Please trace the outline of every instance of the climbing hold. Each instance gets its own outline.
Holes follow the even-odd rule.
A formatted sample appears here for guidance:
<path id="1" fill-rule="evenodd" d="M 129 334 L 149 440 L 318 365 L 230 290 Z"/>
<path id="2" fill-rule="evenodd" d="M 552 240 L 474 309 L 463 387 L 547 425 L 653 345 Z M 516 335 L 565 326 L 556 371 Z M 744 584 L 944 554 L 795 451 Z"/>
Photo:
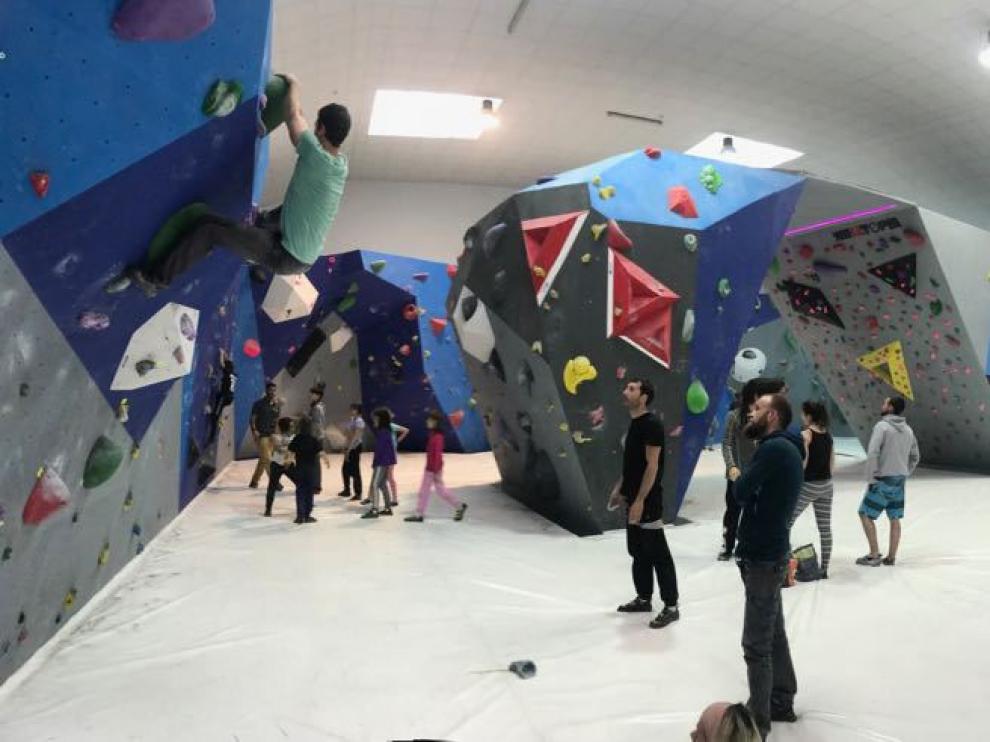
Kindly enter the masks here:
<path id="1" fill-rule="evenodd" d="M 425 350 L 424 349 L 423 354 L 424 359 L 429 359 L 433 353 L 429 350 Z"/>
<path id="2" fill-rule="evenodd" d="M 410 356 L 412 351 L 410 344 L 403 344 L 398 349 L 400 354 L 404 356 Z"/>
<path id="3" fill-rule="evenodd" d="M 698 218 L 698 213 L 695 203 L 688 189 L 684 186 L 673 186 L 668 189 L 668 209 L 684 218 Z"/>
<path id="4" fill-rule="evenodd" d="M 320 293 L 305 274 L 277 275 L 273 277 L 262 302 L 261 309 L 274 323 L 281 323 L 310 316 Z"/>
<path id="5" fill-rule="evenodd" d="M 488 257 L 492 256 L 502 235 L 507 228 L 507 224 L 503 221 L 492 226 L 485 233 L 482 242 L 482 252 Z"/>
<path id="6" fill-rule="evenodd" d="M 537 669 L 535 663 L 530 660 L 518 660 L 510 663 L 508 670 L 519 677 L 521 679 L 528 679 L 533 677 L 536 675 Z"/>
<path id="7" fill-rule="evenodd" d="M 419 312 L 417 306 L 411 303 L 404 306 L 402 313 L 404 319 L 408 321 L 412 321 L 416 320 L 419 316 Z"/>
<path id="8" fill-rule="evenodd" d="M 583 431 L 574 431 L 572 434 L 572 439 L 575 443 L 580 444 L 588 443 L 594 440 L 584 435 Z"/>
<path id="9" fill-rule="evenodd" d="M 349 293 L 337 304 L 336 311 L 340 313 L 347 312 L 355 306 L 357 301 L 356 297 L 353 293 Z"/>
<path id="10" fill-rule="evenodd" d="M 4 562 L 9 560 L 12 557 L 13 551 L 12 547 L 6 546 L 0 555 L 0 561 Z"/>
<path id="11" fill-rule="evenodd" d="M 929 303 L 929 308 L 932 315 L 937 317 L 942 313 L 943 309 L 943 304 L 939 299 L 935 299 Z"/>
<path id="12" fill-rule="evenodd" d="M 548 294 L 550 299 L 554 300 L 559 299 L 559 292 L 555 289 L 551 288 Z"/>
<path id="13" fill-rule="evenodd" d="M 37 525 L 68 504 L 71 498 L 71 494 L 66 484 L 52 468 L 42 468 L 22 511 L 22 522 L 27 525 Z"/>
<path id="14" fill-rule="evenodd" d="M 132 492 L 128 491 L 123 503 L 123 508 L 125 511 L 131 509 L 134 503 L 134 497 Z"/>
<path id="15" fill-rule="evenodd" d="M 693 309 L 686 310 L 683 322 L 681 336 L 684 343 L 692 343 L 695 324 L 695 315 Z"/>
<path id="16" fill-rule="evenodd" d="M 597 175 L 592 178 L 591 183 L 596 186 L 600 186 L 602 182 L 602 180 L 600 176 Z"/>
<path id="17" fill-rule="evenodd" d="M 580 259 L 581 263 L 586 264 L 590 263 L 592 257 L 590 253 L 585 253 L 581 255 Z"/>
<path id="18" fill-rule="evenodd" d="M 129 401 L 125 398 L 118 403 L 117 414 L 116 416 L 119 422 L 124 423 L 129 420 Z"/>
<path id="19" fill-rule="evenodd" d="M 661 149 L 654 146 L 647 146 L 643 151 L 646 156 L 651 159 L 660 159 L 662 153 Z"/>
<path id="20" fill-rule="evenodd" d="M 87 458 L 83 476 L 83 488 L 90 489 L 97 487 L 109 480 L 117 470 L 123 459 L 124 453 L 122 448 L 116 443 L 101 435 L 94 444 Z"/>
<path id="21" fill-rule="evenodd" d="M 570 430 L 568 423 L 564 422 L 565 423 L 560 423 L 558 427 L 561 432 L 569 432 Z"/>
<path id="22" fill-rule="evenodd" d="M 430 324 L 431 328 L 436 336 L 440 336 L 443 332 L 447 325 L 447 320 L 443 318 L 430 318 Z"/>
<path id="23" fill-rule="evenodd" d="M 778 256 L 774 256 L 770 266 L 770 270 L 771 274 L 775 276 L 779 276 L 781 268 Z"/>
<path id="24" fill-rule="evenodd" d="M 411 275 L 413 279 L 419 282 L 425 282 L 429 279 L 429 274 L 424 272 L 418 272 Z"/>
<path id="25" fill-rule="evenodd" d="M 599 197 L 604 200 L 607 200 L 615 196 L 616 190 L 615 186 L 607 186 L 599 189 Z"/>
<path id="26" fill-rule="evenodd" d="M 592 430 L 598 430 L 604 426 L 606 415 L 604 406 L 601 405 L 588 412 L 588 417 Z"/>
<path id="27" fill-rule="evenodd" d="M 543 346 L 542 341 L 534 341 L 531 347 L 532 352 L 539 354 L 542 354 L 543 350 Z"/>
<path id="28" fill-rule="evenodd" d="M 814 255 L 814 249 L 812 245 L 806 243 L 799 246 L 798 253 L 801 258 L 805 260 L 810 260 Z"/>
<path id="29" fill-rule="evenodd" d="M 25 382 L 20 384 L 19 389 L 19 396 L 23 398 L 29 396 L 30 392 L 30 385 Z"/>
<path id="30" fill-rule="evenodd" d="M 679 425 L 669 432 L 669 437 L 674 438 L 678 438 L 682 436 L 683 430 L 683 425 Z"/>
<path id="31" fill-rule="evenodd" d="M 692 253 L 697 250 L 698 242 L 697 236 L 693 234 L 689 233 L 684 235 L 683 242 L 684 246 L 687 251 Z"/>
<path id="32" fill-rule="evenodd" d="M 582 382 L 593 380 L 597 377 L 597 370 L 586 356 L 578 356 L 567 361 L 563 373 L 563 380 L 565 388 L 570 394 L 577 395 L 577 388 Z"/>
<path id="33" fill-rule="evenodd" d="M 74 606 L 77 594 L 76 588 L 71 588 L 67 593 L 63 600 L 63 604 L 64 608 L 68 609 Z"/>
<path id="34" fill-rule="evenodd" d="M 156 368 L 157 364 L 155 360 L 151 358 L 147 358 L 137 361 L 134 365 L 134 369 L 137 374 L 140 377 L 144 376 L 155 368 Z"/>
<path id="35" fill-rule="evenodd" d="M 130 454 L 132 460 L 138 460 L 140 453 L 140 447 L 136 442 L 132 446 Z"/>
<path id="36" fill-rule="evenodd" d="M 610 219 L 607 223 L 607 247 L 623 252 L 633 247 L 633 243 L 614 219 Z"/>
<path id="37" fill-rule="evenodd" d="M 536 277 L 541 279 L 546 277 L 546 273 L 545 269 L 538 265 L 533 265 L 532 268 L 533 273 Z"/>
<path id="38" fill-rule="evenodd" d="M 608 227 L 608 222 L 605 222 L 597 224 L 592 224 L 590 228 L 592 235 L 594 240 L 598 240 Z"/>
<path id="39" fill-rule="evenodd" d="M 216 16 L 214 0 L 172 0 L 165 2 L 158 0 L 124 0 L 117 8 L 111 25 L 115 35 L 124 41 L 179 41 L 189 39 L 201 33 L 214 23 Z"/>
<path id="40" fill-rule="evenodd" d="M 913 390 L 901 342 L 896 340 L 876 350 L 861 356 L 857 359 L 859 364 L 877 378 L 881 380 L 899 392 L 908 399 L 914 400 Z"/>
<path id="41" fill-rule="evenodd" d="M 823 259 L 813 260 L 812 268 L 819 274 L 834 275 L 844 274 L 848 272 L 848 267 L 839 263 Z M 871 283 L 871 288 L 873 288 Z"/>
<path id="42" fill-rule="evenodd" d="M 386 267 L 387 261 L 379 259 L 379 260 L 370 261 L 369 265 L 370 269 L 376 274 L 380 274 L 384 269 Z"/>
<path id="43" fill-rule="evenodd" d="M 689 411 L 694 414 L 700 414 L 706 411 L 709 405 L 709 396 L 703 384 L 699 379 L 695 379 L 689 386 L 686 393 L 686 403 Z"/>
<path id="44" fill-rule="evenodd" d="M 536 181 L 536 185 L 542 185 L 546 183 L 551 182 L 557 179 L 557 176 L 539 176 Z"/>
<path id="45" fill-rule="evenodd" d="M 77 321 L 80 329 L 97 331 L 107 329 L 110 324 L 109 316 L 103 313 L 94 311 L 87 311 L 80 314 Z"/>
<path id="46" fill-rule="evenodd" d="M 468 403 L 469 407 L 473 408 L 477 406 L 477 400 L 473 397 L 472 397 L 468 399 Z"/>
<path id="47" fill-rule="evenodd" d="M 448 419 L 451 425 L 455 428 L 459 428 L 463 422 L 465 415 L 463 410 L 458 409 L 448 415 Z"/>
<path id="48" fill-rule="evenodd" d="M 29 174 L 29 180 L 34 191 L 39 198 L 44 198 L 47 194 L 50 183 L 50 177 L 47 172 L 39 171 L 35 171 Z"/>
<path id="49" fill-rule="evenodd" d="M 228 81 L 219 80 L 214 83 L 203 102 L 201 109 L 204 115 L 214 117 L 225 117 L 234 111 L 240 102 L 243 94 L 243 88 L 239 82 L 232 80 Z"/>
<path id="50" fill-rule="evenodd" d="M 699 175 L 699 179 L 703 186 L 712 194 L 716 194 L 723 184 L 723 180 L 720 174 L 714 166 L 710 164 L 703 167 Z"/>
<path id="51" fill-rule="evenodd" d="M 627 373 L 627 369 L 623 366 L 619 366 L 616 370 L 616 378 L 619 380 L 623 380 Z"/>
<path id="52" fill-rule="evenodd" d="M 448 278 L 452 279 L 456 277 L 458 269 L 456 264 L 447 264 L 446 271 Z"/>
<path id="53" fill-rule="evenodd" d="M 728 278 L 722 277 L 717 284 L 717 292 L 722 299 L 726 298 L 732 293 L 731 284 Z"/>
<path id="54" fill-rule="evenodd" d="M 139 537 L 142 533 L 142 528 L 138 523 L 134 523 L 131 531 L 132 535 Z"/>
<path id="55" fill-rule="evenodd" d="M 103 546 L 100 551 L 97 560 L 97 564 L 100 566 L 105 566 L 109 560 L 110 552 L 110 547 L 108 542 L 104 542 Z"/>
<path id="56" fill-rule="evenodd" d="M 903 233 L 905 239 L 914 246 L 923 246 L 925 243 L 925 239 L 923 235 L 914 229 L 906 228 Z"/>
<path id="57" fill-rule="evenodd" d="M 266 85 L 264 92 L 264 100 L 260 116 L 261 124 L 264 130 L 263 135 L 269 133 L 280 126 L 285 120 L 285 102 L 288 92 L 288 84 L 286 78 L 277 74 L 271 77 Z"/>

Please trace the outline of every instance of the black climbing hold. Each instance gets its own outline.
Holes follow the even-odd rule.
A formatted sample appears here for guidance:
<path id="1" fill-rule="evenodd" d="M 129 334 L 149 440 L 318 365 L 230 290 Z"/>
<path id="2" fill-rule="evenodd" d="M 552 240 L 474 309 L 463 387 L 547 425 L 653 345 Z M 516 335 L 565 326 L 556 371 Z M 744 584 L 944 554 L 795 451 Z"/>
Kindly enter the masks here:
<path id="1" fill-rule="evenodd" d="M 249 272 L 250 277 L 253 282 L 260 284 L 264 284 L 269 280 L 269 276 L 266 270 L 260 266 L 253 266 Z"/>
<path id="2" fill-rule="evenodd" d="M 537 669 L 535 663 L 530 660 L 518 660 L 510 663 L 508 670 L 519 677 L 521 679 L 528 679 L 533 677 L 536 675 Z"/>
<path id="3" fill-rule="evenodd" d="M 295 352 L 286 364 L 286 371 L 291 377 L 295 378 L 310 360 L 315 352 L 326 342 L 328 336 L 323 330 L 318 327 L 313 330 L 302 344 Z"/>
<path id="4" fill-rule="evenodd" d="M 19 389 L 19 393 L 21 397 L 27 397 L 30 392 L 30 385 L 27 383 L 21 383 Z"/>
<path id="5" fill-rule="evenodd" d="M 155 368 L 156 364 L 154 360 L 150 359 L 143 359 L 135 363 L 135 370 L 139 376 L 143 376 Z"/>
<path id="6" fill-rule="evenodd" d="M 461 310 L 462 316 L 465 322 L 469 321 L 476 311 L 478 307 L 478 298 L 472 294 L 464 297 L 461 303 Z"/>
<path id="7" fill-rule="evenodd" d="M 521 429 L 525 431 L 528 434 L 532 434 L 533 427 L 531 418 L 526 412 L 519 412 L 517 415 L 517 421 Z"/>
<path id="8" fill-rule="evenodd" d="M 499 242 L 507 227 L 506 222 L 501 222 L 489 228 L 485 233 L 482 244 L 482 249 L 485 255 L 489 257 L 494 253 Z"/>
<path id="9" fill-rule="evenodd" d="M 498 350 L 493 349 L 489 357 L 488 364 L 488 368 L 504 383 L 506 380 L 505 370 L 500 356 L 497 351 Z"/>
<path id="10" fill-rule="evenodd" d="M 19 626 L 20 625 L 24 624 L 26 617 L 23 611 L 19 613 L 17 622 Z"/>
<path id="11" fill-rule="evenodd" d="M 0 561 L 6 561 L 10 559 L 13 552 L 12 547 L 6 546 L 3 550 L 2 554 L 0 554 Z"/>

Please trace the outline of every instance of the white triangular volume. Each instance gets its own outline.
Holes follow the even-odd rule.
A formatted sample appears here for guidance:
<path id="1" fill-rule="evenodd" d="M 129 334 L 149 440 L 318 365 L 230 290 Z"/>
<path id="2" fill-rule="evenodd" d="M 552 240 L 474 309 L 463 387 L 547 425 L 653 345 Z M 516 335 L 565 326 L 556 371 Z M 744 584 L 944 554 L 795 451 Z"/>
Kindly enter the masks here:
<path id="1" fill-rule="evenodd" d="M 486 306 L 465 286 L 462 289 L 453 318 L 462 350 L 483 363 L 487 363 L 495 346 L 494 334 Z M 476 305 L 474 311 L 465 319 L 465 301 L 473 298 Z"/>
<path id="2" fill-rule="evenodd" d="M 301 274 L 283 276 L 279 274 L 273 278 L 262 305 L 264 311 L 275 324 L 305 317 L 311 313 L 318 297 L 318 291 L 305 275 Z"/>
<path id="3" fill-rule="evenodd" d="M 121 360 L 111 385 L 111 390 L 131 390 L 145 387 L 187 375 L 192 369 L 199 313 L 196 309 L 172 302 L 167 304 L 133 333 Z"/>
<path id="4" fill-rule="evenodd" d="M 348 325 L 344 324 L 330 335 L 330 342 L 331 352 L 335 353 L 344 348 L 353 336 L 353 332 Z"/>

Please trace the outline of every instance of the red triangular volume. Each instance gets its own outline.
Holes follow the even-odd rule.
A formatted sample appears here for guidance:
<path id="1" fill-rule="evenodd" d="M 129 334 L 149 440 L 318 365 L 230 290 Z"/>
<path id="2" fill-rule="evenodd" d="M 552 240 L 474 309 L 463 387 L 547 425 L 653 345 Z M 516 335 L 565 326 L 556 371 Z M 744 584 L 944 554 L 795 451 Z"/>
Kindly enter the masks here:
<path id="1" fill-rule="evenodd" d="M 916 297 L 916 256 L 913 252 L 902 257 L 869 269 L 869 273 L 879 278 L 894 288 L 912 297 Z"/>
<path id="2" fill-rule="evenodd" d="M 669 367 L 672 355 L 671 344 L 674 306 L 680 297 L 636 264 L 620 255 L 610 252 L 610 283 L 607 333 L 609 337 L 620 337 L 664 366 Z"/>
<path id="3" fill-rule="evenodd" d="M 698 218 L 698 213 L 695 203 L 688 189 L 684 186 L 673 186 L 668 189 L 668 206 L 669 210 L 685 218 Z"/>
<path id="4" fill-rule="evenodd" d="M 610 219 L 607 224 L 607 235 L 606 239 L 608 247 L 623 252 L 627 251 L 633 247 L 633 242 L 623 231 L 614 219 Z"/>
<path id="5" fill-rule="evenodd" d="M 587 210 L 526 220 L 521 224 L 529 267 L 538 305 L 543 302 L 556 276 L 566 259 L 587 216 Z"/>
<path id="6" fill-rule="evenodd" d="M 67 486 L 54 470 L 46 468 L 38 478 L 25 504 L 22 514 L 23 524 L 34 525 L 41 523 L 69 503 L 71 495 Z"/>

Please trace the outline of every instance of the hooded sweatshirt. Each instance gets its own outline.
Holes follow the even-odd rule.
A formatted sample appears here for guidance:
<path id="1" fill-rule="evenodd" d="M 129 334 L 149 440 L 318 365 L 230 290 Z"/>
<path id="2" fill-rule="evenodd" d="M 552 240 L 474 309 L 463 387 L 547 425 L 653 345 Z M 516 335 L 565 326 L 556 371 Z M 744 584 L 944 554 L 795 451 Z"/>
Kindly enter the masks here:
<path id="1" fill-rule="evenodd" d="M 874 427 L 868 447 L 866 469 L 867 481 L 871 483 L 880 477 L 895 476 L 909 476 L 920 462 L 920 453 L 916 437 L 904 417 L 895 415 L 885 415 Z"/>
<path id="2" fill-rule="evenodd" d="M 776 431 L 762 438 L 748 467 L 735 483 L 734 494 L 743 509 L 738 535 L 737 557 L 748 560 L 774 562 L 784 559 L 790 551 L 788 522 L 794 510 L 803 481 L 803 465 L 804 445 L 802 437 L 790 431 Z"/>

